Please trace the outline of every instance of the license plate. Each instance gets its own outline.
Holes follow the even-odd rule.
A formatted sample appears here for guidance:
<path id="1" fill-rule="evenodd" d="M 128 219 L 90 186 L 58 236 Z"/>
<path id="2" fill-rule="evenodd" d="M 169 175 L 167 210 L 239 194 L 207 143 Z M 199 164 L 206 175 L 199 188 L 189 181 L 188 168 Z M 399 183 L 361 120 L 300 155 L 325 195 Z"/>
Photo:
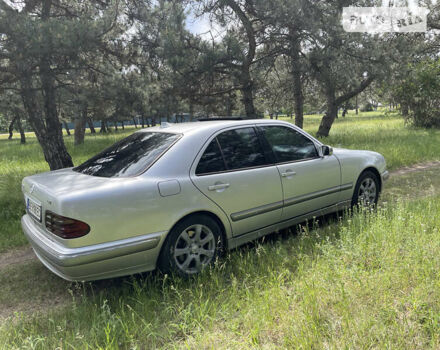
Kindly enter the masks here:
<path id="1" fill-rule="evenodd" d="M 27 203 L 26 205 L 28 213 L 40 222 L 41 222 L 41 205 L 29 198 L 27 198 Z"/>

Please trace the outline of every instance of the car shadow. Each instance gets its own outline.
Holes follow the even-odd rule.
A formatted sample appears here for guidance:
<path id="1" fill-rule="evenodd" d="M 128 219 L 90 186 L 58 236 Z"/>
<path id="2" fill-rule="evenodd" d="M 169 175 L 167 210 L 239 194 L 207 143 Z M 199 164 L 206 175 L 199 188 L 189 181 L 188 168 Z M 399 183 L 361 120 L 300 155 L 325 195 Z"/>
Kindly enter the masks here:
<path id="1" fill-rule="evenodd" d="M 133 289 L 137 286 L 147 286 L 150 288 L 158 289 L 162 288 L 166 279 L 185 287 L 191 287 L 191 285 L 199 283 L 197 277 L 186 279 L 176 275 L 165 275 L 156 270 L 156 271 L 141 273 L 130 276 L 119 277 L 83 283 L 82 288 L 75 288 L 84 296 L 90 297 L 98 295 L 114 295 L 120 293 L 120 291 L 126 288 Z M 348 213 L 338 212 L 318 217 L 316 219 L 303 222 L 294 226 L 270 234 L 240 246 L 227 252 L 221 257 L 219 262 L 227 264 L 230 257 L 234 254 L 256 250 L 261 246 L 268 246 L 276 244 L 278 242 L 284 242 L 291 239 L 295 240 L 299 238 L 299 234 L 306 231 L 311 232 L 317 229 L 324 228 L 336 223 Z M 314 238 L 316 243 L 320 240 L 328 240 L 328 236 L 322 236 L 318 238 Z"/>

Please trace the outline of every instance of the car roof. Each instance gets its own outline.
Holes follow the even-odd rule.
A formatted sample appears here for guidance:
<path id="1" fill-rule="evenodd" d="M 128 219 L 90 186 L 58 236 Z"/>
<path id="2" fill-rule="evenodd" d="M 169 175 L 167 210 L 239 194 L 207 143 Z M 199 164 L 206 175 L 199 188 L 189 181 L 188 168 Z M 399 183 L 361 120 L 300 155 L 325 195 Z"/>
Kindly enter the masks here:
<path id="1" fill-rule="evenodd" d="M 267 119 L 247 119 L 245 120 L 226 120 L 204 121 L 199 121 L 180 123 L 163 123 L 159 126 L 151 127 L 139 130 L 138 132 L 164 132 L 184 134 L 184 135 L 197 133 L 202 132 L 210 131 L 215 132 L 219 130 L 231 127 L 243 126 L 259 124 L 266 124 L 270 123 L 284 125 L 293 126 L 292 124 L 287 122 L 275 120 Z"/>

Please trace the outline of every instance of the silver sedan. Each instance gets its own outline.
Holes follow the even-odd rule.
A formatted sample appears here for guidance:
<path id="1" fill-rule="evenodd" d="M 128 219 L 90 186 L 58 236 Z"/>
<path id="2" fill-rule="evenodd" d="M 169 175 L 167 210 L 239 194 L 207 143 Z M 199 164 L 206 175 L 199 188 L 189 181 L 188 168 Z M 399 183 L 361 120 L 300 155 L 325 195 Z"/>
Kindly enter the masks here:
<path id="1" fill-rule="evenodd" d="M 384 157 L 376 152 L 333 149 L 287 122 L 264 120 L 213 121 L 163 125 L 135 132 L 77 167 L 34 175 L 23 179 L 22 188 L 26 205 L 26 213 L 22 219 L 23 230 L 40 261 L 56 274 L 67 280 L 86 281 L 132 274 L 156 269 L 188 276 L 198 273 L 213 262 L 223 251 L 311 218 L 359 204 L 374 205 L 377 201 L 384 181 L 388 176 Z"/>

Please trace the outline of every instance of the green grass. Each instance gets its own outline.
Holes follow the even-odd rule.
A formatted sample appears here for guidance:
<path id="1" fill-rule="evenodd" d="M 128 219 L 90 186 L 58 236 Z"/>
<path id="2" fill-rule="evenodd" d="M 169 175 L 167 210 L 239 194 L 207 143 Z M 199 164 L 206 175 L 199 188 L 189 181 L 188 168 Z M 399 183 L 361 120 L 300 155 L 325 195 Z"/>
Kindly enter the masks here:
<path id="1" fill-rule="evenodd" d="M 440 167 L 391 177 L 383 194 L 381 208 L 375 213 L 364 212 L 342 218 L 330 216 L 324 224 L 312 224 L 294 233 L 271 236 L 233 251 L 200 276 L 188 281 L 169 276 L 163 277 L 155 273 L 83 284 L 71 284 L 58 278 L 36 260 L 0 269 L 0 315 L 17 312 L 5 322 L 0 321 L 0 349 L 123 349 L 182 348 L 186 349 L 361 348 L 394 348 L 423 349 L 440 347 L 440 188 Z M 402 120 L 396 116 L 371 113 L 338 120 L 332 129 L 332 136 L 324 142 L 337 146 L 382 150 L 392 168 L 438 159 L 439 132 L 405 128 Z M 15 141 L 0 141 L 0 250 L 25 244 L 19 225 L 22 208 L 19 182 L 24 175 L 48 170 L 36 142 L 30 138 L 30 144 L 22 146 Z M 73 147 L 71 137 L 65 140 L 76 164 L 132 131 L 105 136 L 89 136 L 83 146 Z M 319 120 L 316 116 L 306 117 L 306 131 L 316 131 Z"/>
<path id="2" fill-rule="evenodd" d="M 372 150 L 383 154 L 387 161 L 388 166 L 391 170 L 424 161 L 440 159 L 440 130 L 433 129 L 429 130 L 410 127 L 406 127 L 403 118 L 396 114 L 388 113 L 381 112 L 374 112 L 362 113 L 358 116 L 351 112 L 347 117 L 337 119 L 332 127 L 328 138 L 321 139 L 321 141 L 335 147 L 339 147 L 353 149 L 359 149 Z M 314 135 L 318 128 L 321 119 L 321 115 L 305 116 L 304 129 Z M 281 118 L 281 120 L 292 121 L 291 119 L 285 118 Z"/>
<path id="3" fill-rule="evenodd" d="M 96 349 L 109 349 L 192 348 L 196 349 L 315 348 L 400 348 L 415 349 L 438 348 L 440 344 L 440 254 L 440 196 L 424 200 L 399 201 L 392 207 L 380 208 L 377 213 L 361 213 L 312 230 L 304 228 L 298 235 L 272 236 L 266 241 L 247 246 L 231 253 L 216 266 L 190 281 L 147 274 L 142 277 L 135 277 L 71 286 L 72 304 L 64 309 L 52 311 L 38 317 L 17 317 L 14 322 L 4 323 L 0 330 L 0 344 L 9 349 L 25 347 L 39 349 L 57 348 Z"/>
<path id="4" fill-rule="evenodd" d="M 436 160 L 440 159 L 439 147 L 440 143 L 440 130 L 429 130 L 409 128 L 405 127 L 403 119 L 395 114 L 386 114 L 382 112 L 361 113 L 358 117 L 351 113 L 345 118 L 340 118 L 335 121 L 329 138 L 322 140 L 328 144 L 337 147 L 356 149 L 367 149 L 380 152 L 385 156 L 389 168 L 394 169 L 403 166 L 430 160 Z M 28 135 L 28 142 L 25 146 L 19 144 L 18 134 L 13 140 L 7 140 L 3 134 L 0 141 L 0 252 L 10 248 L 25 245 L 26 241 L 20 229 L 20 219 L 24 209 L 20 187 L 22 178 L 29 175 L 49 170 L 37 141 L 32 135 Z M 134 129 L 130 129 L 107 135 L 93 135 L 87 134 L 85 144 L 77 147 L 73 147 L 73 136 L 65 137 L 67 147 L 76 165 L 82 162 L 119 139 L 132 133 Z M 305 129 L 313 134 L 317 131 L 321 116 L 305 116 Z"/>

